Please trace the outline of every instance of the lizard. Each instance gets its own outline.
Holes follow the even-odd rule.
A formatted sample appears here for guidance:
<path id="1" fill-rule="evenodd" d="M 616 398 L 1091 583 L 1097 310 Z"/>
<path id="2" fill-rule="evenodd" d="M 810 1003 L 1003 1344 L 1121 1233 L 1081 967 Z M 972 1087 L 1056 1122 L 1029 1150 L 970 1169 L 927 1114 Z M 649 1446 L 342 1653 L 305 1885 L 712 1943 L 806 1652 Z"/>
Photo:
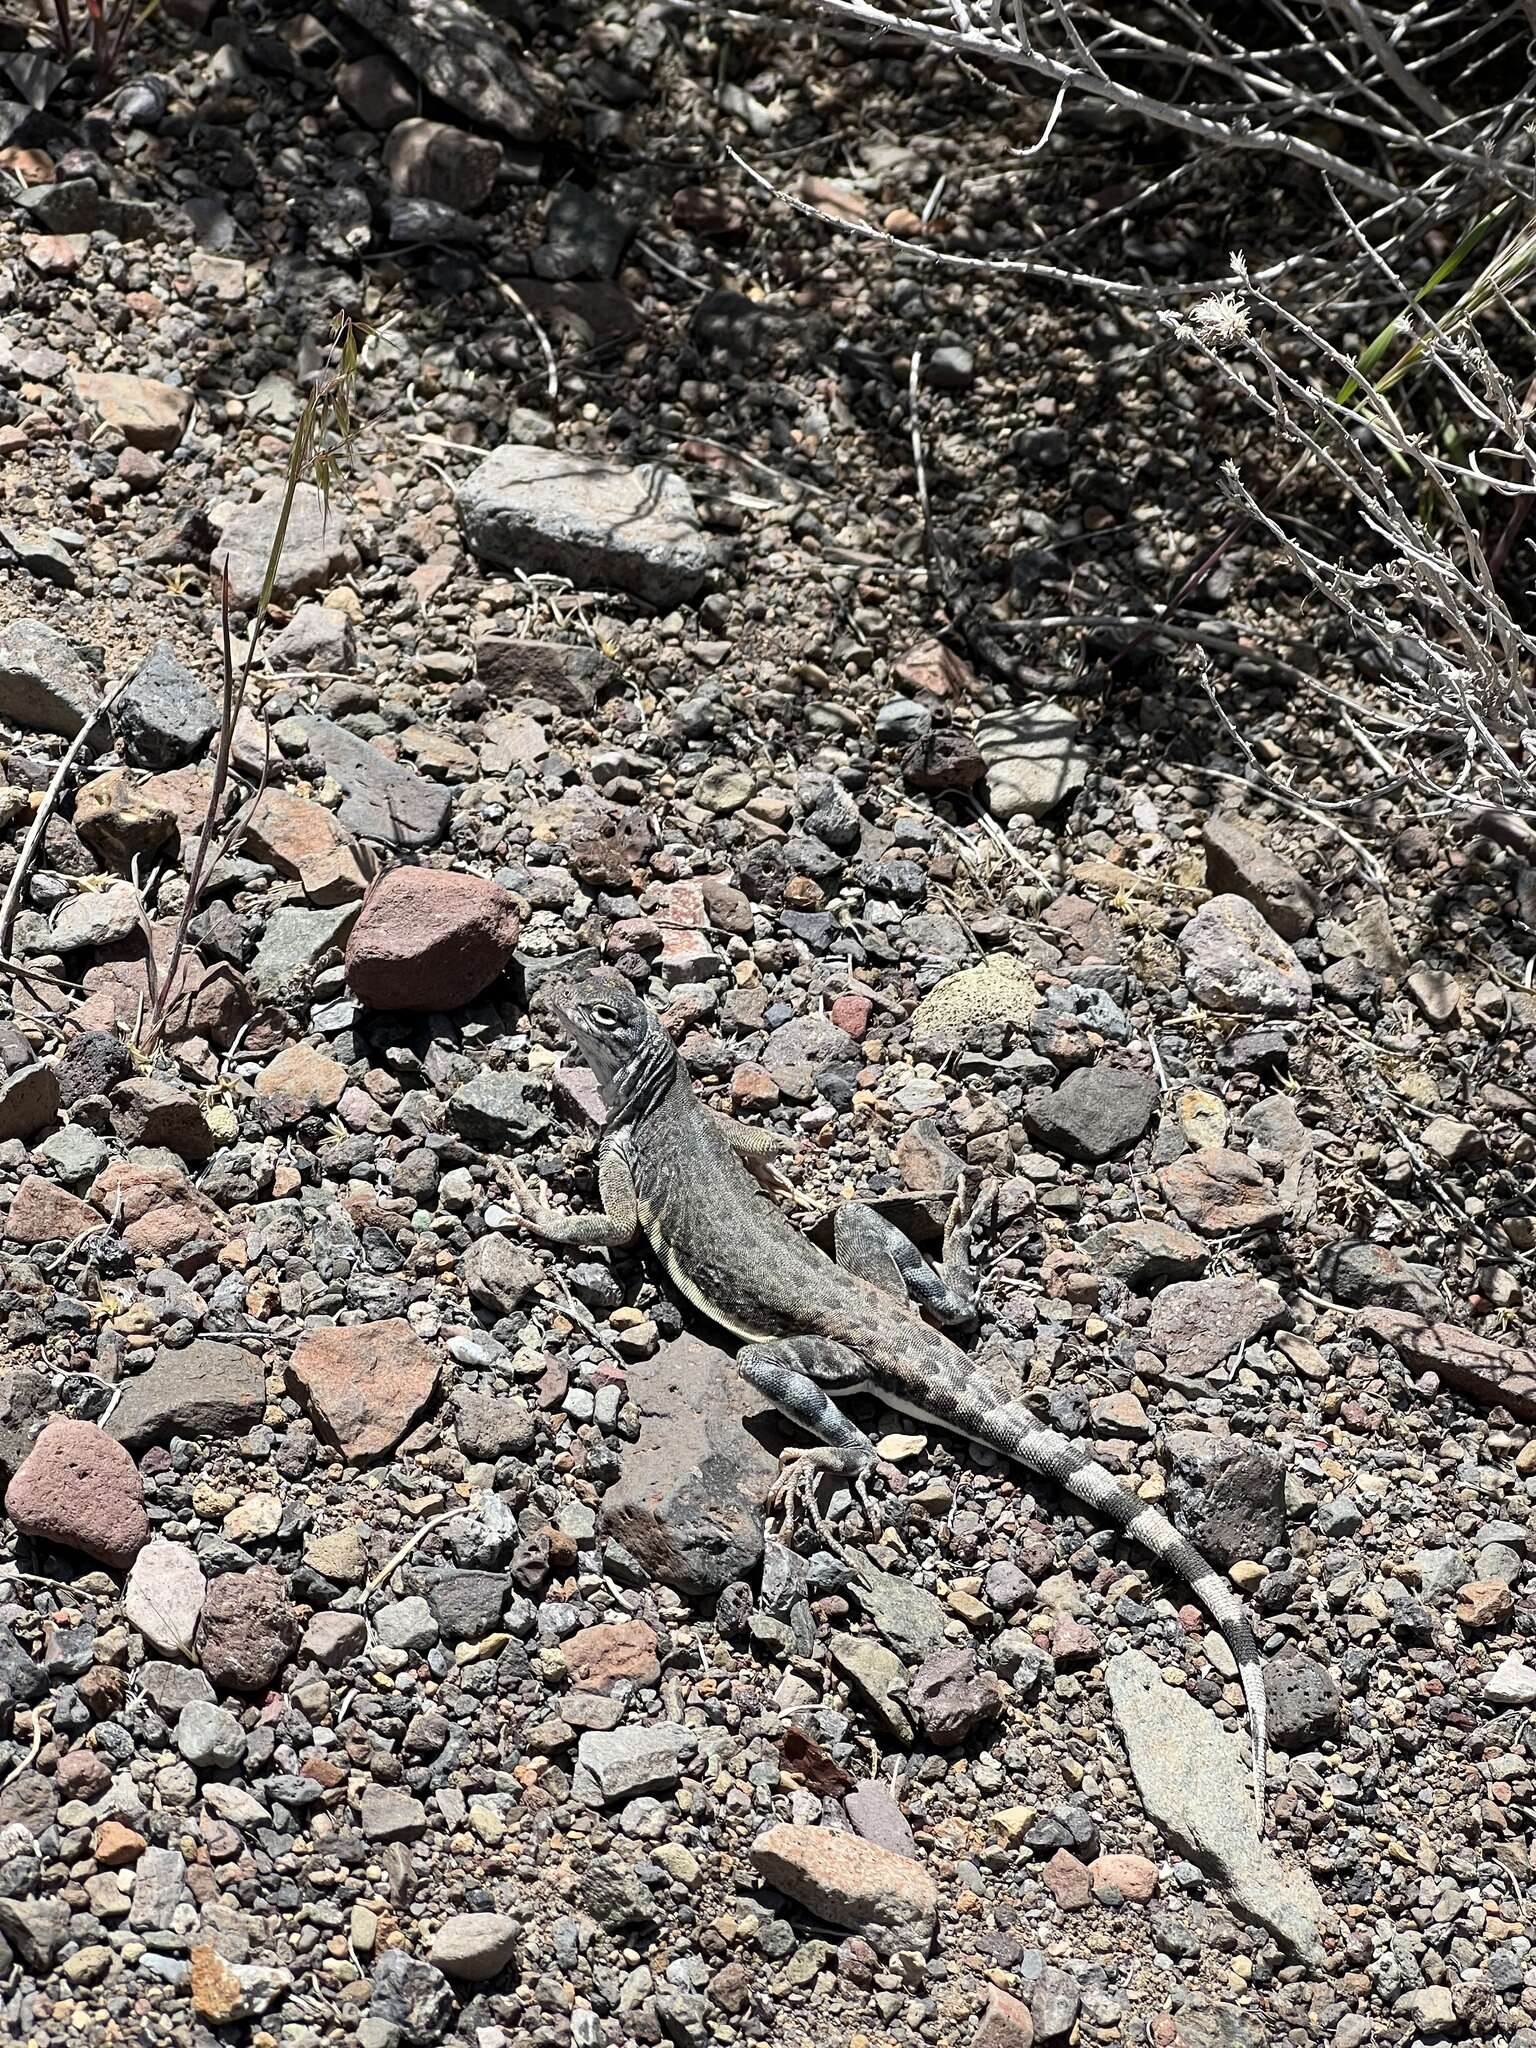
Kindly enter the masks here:
<path id="1" fill-rule="evenodd" d="M 514 1166 L 511 1170 L 521 1211 L 534 1235 L 553 1245 L 623 1248 L 644 1237 L 678 1294 L 741 1344 L 735 1364 L 748 1384 L 819 1442 L 786 1450 L 770 1503 L 790 1527 L 802 1514 L 824 1533 L 814 1493 L 826 1474 L 839 1476 L 868 1515 L 870 1479 L 902 1483 L 839 1402 L 868 1391 L 889 1407 L 988 1447 L 1057 1485 L 1181 1578 L 1211 1615 L 1236 1662 L 1250 1724 L 1255 1794 L 1263 1830 L 1267 1697 L 1258 1645 L 1240 1596 L 1156 1507 L 1137 1498 L 1080 1444 L 1039 1422 L 1004 1375 L 976 1364 L 944 1331 L 974 1322 L 976 1287 L 970 1243 L 975 1191 L 962 1187 L 954 1197 L 937 1272 L 893 1225 L 864 1203 L 844 1202 L 834 1217 L 834 1257 L 822 1253 L 770 1200 L 755 1172 L 773 1141 L 717 1115 L 702 1101 L 658 1015 L 628 983 L 588 971 L 551 984 L 550 996 L 562 1033 L 588 1063 L 607 1111 L 597 1162 L 601 1212 L 566 1213 L 541 1202 Z"/>

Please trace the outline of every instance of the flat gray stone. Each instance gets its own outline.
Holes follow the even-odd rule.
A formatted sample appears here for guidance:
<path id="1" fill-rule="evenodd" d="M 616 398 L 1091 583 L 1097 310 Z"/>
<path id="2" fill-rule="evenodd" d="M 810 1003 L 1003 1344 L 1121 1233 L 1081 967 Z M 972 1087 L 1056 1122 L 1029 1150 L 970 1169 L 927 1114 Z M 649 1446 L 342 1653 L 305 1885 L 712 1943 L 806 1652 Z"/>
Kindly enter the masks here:
<path id="1" fill-rule="evenodd" d="M 401 848 L 423 848 L 437 844 L 446 830 L 453 807 L 450 793 L 400 762 L 392 761 L 367 742 L 334 721 L 315 715 L 303 715 L 300 719 L 310 753 L 342 788 L 346 798 L 335 814 L 339 823 L 358 837 Z"/>
<path id="2" fill-rule="evenodd" d="M 695 1731 L 677 1723 L 665 1721 L 583 1733 L 578 1746 L 578 1785 L 583 1778 L 596 1803 L 611 1804 L 646 1794 L 666 1794 L 677 1785 L 682 1775 L 682 1759 L 694 1748 Z"/>
<path id="3" fill-rule="evenodd" d="M 341 948 L 360 907 L 353 903 L 330 908 L 282 907 L 269 917 L 247 977 L 257 995 L 276 995 L 295 976 L 307 971 L 328 951 Z"/>
<path id="4" fill-rule="evenodd" d="M 133 765 L 162 771 L 204 756 L 219 728 L 219 712 L 208 689 L 177 656 L 168 643 L 161 641 L 149 652 L 112 706 L 109 719 L 125 759 Z"/>
<path id="5" fill-rule="evenodd" d="M 121 1398 L 104 1425 L 108 1434 L 132 1450 L 176 1436 L 197 1440 L 241 1435 L 260 1422 L 266 1403 L 265 1379 L 261 1363 L 239 1345 L 200 1339 L 180 1350 L 161 1346 L 148 1370 L 126 1383 Z"/>
<path id="6" fill-rule="evenodd" d="M 516 1955 L 520 1934 L 518 1922 L 503 1914 L 486 1912 L 451 1915 L 432 1938 L 429 1961 L 449 1978 L 470 1983 L 485 1982 L 501 1973 Z"/>
<path id="7" fill-rule="evenodd" d="M 231 1770 L 243 1761 L 246 1751 L 246 1737 L 238 1717 L 226 1708 L 202 1702 L 190 1702 L 182 1710 L 177 1722 L 175 1736 L 177 1747 L 184 1759 L 197 1769 L 214 1770 Z"/>
<path id="8" fill-rule="evenodd" d="M 296 489 L 271 596 L 281 602 L 323 590 L 358 567 L 359 558 L 351 543 L 344 507 L 336 495 L 328 507 L 317 485 L 301 483 Z M 271 486 L 259 499 L 235 509 L 211 549 L 211 566 L 229 580 L 231 608 L 248 613 L 255 609 L 266 577 L 270 552 L 279 527 L 286 490 L 285 484 Z"/>
<path id="9" fill-rule="evenodd" d="M 103 691 L 101 679 L 60 634 L 37 619 L 21 618 L 0 629 L 0 718 L 30 731 L 48 731 L 72 737 L 88 724 L 95 726 L 86 751 L 99 753 L 110 739 L 105 723 L 97 719 Z"/>
<path id="10" fill-rule="evenodd" d="M 1108 1681 L 1111 1703 L 1141 1799 L 1172 1845 L 1213 1878 L 1235 1914 L 1264 1927 L 1306 1963 L 1322 1961 L 1321 1932 L 1330 1915 L 1306 1872 L 1283 1864 L 1258 1833 L 1246 1748 L 1224 1735 L 1214 1716 L 1184 1691 L 1167 1684 L 1153 1661 L 1139 1651 L 1127 1651 L 1109 1660 Z"/>
<path id="11" fill-rule="evenodd" d="M 559 450 L 509 444 L 491 453 L 459 488 L 458 507 L 466 544 L 480 560 L 501 567 L 567 575 L 579 588 L 624 590 L 662 608 L 695 597 L 715 554 L 699 523 L 688 488 L 676 474 L 653 464 L 630 468 Z"/>
<path id="12" fill-rule="evenodd" d="M 205 1577 L 196 1555 L 188 1546 L 158 1538 L 141 1549 L 128 1576 L 123 1595 L 124 1614 L 152 1648 L 167 1657 L 190 1657 L 205 1594 Z"/>
<path id="13" fill-rule="evenodd" d="M 1020 814 L 1042 819 L 1083 787 L 1089 759 L 1081 744 L 1079 720 L 1066 706 L 1048 703 L 997 714 L 983 720 L 977 730 L 977 743 L 986 763 L 988 804 L 995 818 L 1005 822 Z"/>
<path id="14" fill-rule="evenodd" d="M 1186 984 L 1197 1002 L 1213 1012 L 1248 1016 L 1289 1017 L 1307 1013 L 1313 1003 L 1311 977 L 1288 943 L 1269 926 L 1258 909 L 1242 896 L 1227 894 L 1209 898 L 1185 924 L 1178 937 Z"/>

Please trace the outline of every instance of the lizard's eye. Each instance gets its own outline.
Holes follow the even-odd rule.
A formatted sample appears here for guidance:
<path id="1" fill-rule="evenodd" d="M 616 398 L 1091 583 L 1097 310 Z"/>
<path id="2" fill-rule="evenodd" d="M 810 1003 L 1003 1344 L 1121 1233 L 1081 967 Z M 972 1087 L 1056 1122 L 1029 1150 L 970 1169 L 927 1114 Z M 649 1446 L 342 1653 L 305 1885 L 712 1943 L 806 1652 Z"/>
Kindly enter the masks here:
<path id="1" fill-rule="evenodd" d="M 616 1011 L 606 1005 L 593 1005 L 589 1012 L 592 1021 L 600 1030 L 611 1031 L 617 1028 L 619 1021 Z"/>

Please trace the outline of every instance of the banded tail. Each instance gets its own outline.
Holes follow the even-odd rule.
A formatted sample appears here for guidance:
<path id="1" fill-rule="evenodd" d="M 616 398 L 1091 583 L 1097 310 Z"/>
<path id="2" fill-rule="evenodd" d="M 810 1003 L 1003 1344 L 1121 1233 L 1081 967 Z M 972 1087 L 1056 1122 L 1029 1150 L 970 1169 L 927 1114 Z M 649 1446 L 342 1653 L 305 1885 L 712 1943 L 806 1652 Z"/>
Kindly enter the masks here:
<path id="1" fill-rule="evenodd" d="M 1158 1509 L 1137 1499 L 1081 1446 L 1054 1430 L 1041 1425 L 1021 1403 L 1011 1402 L 1002 1407 L 955 1416 L 951 1425 L 1057 1485 L 1159 1560 L 1187 1585 L 1214 1621 L 1235 1660 L 1250 1722 L 1254 1787 L 1260 1833 L 1264 1828 L 1267 1738 L 1267 1700 L 1260 1651 L 1242 1601 L 1223 1575 L 1208 1563 Z"/>

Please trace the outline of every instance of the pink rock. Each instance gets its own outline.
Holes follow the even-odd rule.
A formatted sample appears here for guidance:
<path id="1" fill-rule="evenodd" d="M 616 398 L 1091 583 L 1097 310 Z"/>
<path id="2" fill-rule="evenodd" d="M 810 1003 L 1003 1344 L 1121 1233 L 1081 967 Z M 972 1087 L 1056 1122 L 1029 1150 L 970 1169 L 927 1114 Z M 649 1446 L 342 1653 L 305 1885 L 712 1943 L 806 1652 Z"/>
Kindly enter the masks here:
<path id="1" fill-rule="evenodd" d="M 126 1569 L 148 1538 L 149 1528 L 140 1476 L 130 1453 L 94 1424 L 61 1417 L 47 1424 L 10 1483 L 5 1496 L 6 1511 L 18 1528 L 30 1535 L 78 1551 L 113 1568 Z"/>
<path id="2" fill-rule="evenodd" d="M 856 1040 L 862 1040 L 869 1027 L 873 1006 L 867 997 L 849 994 L 837 998 L 830 1007 L 830 1020 Z"/>
<path id="3" fill-rule="evenodd" d="M 1016 1998 L 999 1989 L 993 1989 L 983 2016 L 971 2041 L 970 2048 L 1031 2048 L 1034 2041 L 1033 2021 L 1028 2007 Z"/>
<path id="4" fill-rule="evenodd" d="M 509 959 L 521 929 L 521 904 L 509 892 L 480 877 L 441 869 L 397 868 L 383 875 L 368 891 L 348 942 L 346 961 L 347 983 L 358 999 L 377 1009 L 447 1011 L 473 1001 L 496 979 Z"/>
<path id="5" fill-rule="evenodd" d="M 296 1346 L 287 1377 L 326 1440 L 355 1462 L 384 1455 L 403 1437 L 436 1392 L 439 1370 L 437 1359 L 403 1317 L 372 1324 L 313 1329 Z"/>
<path id="6" fill-rule="evenodd" d="M 656 1634 L 646 1623 L 636 1620 L 580 1628 L 561 1645 L 571 1688 L 587 1693 L 605 1693 L 624 1680 L 640 1688 L 655 1684 L 660 1674 Z"/>
<path id="7" fill-rule="evenodd" d="M 1100 1654 L 1098 1640 L 1093 1630 L 1073 1617 L 1063 1615 L 1057 1619 L 1052 1635 L 1051 1655 L 1057 1665 L 1092 1664 Z"/>
<path id="8" fill-rule="evenodd" d="M 20 1181 L 4 1225 L 4 1237 L 11 1242 L 30 1245 L 73 1239 L 85 1232 L 102 1229 L 102 1219 L 89 1206 L 53 1182 L 29 1174 Z"/>
<path id="9" fill-rule="evenodd" d="M 1088 1871 L 1095 1895 L 1101 1897 L 1108 1892 L 1114 1892 L 1126 1903 L 1146 1904 L 1155 1896 L 1157 1888 L 1157 1867 L 1149 1859 L 1135 1854 L 1104 1854 L 1095 1859 Z"/>
<path id="10" fill-rule="evenodd" d="M 1065 1911 L 1084 1908 L 1090 1903 L 1092 1884 L 1087 1867 L 1066 1849 L 1057 1850 L 1040 1871 L 1042 1880 L 1060 1908 Z"/>

